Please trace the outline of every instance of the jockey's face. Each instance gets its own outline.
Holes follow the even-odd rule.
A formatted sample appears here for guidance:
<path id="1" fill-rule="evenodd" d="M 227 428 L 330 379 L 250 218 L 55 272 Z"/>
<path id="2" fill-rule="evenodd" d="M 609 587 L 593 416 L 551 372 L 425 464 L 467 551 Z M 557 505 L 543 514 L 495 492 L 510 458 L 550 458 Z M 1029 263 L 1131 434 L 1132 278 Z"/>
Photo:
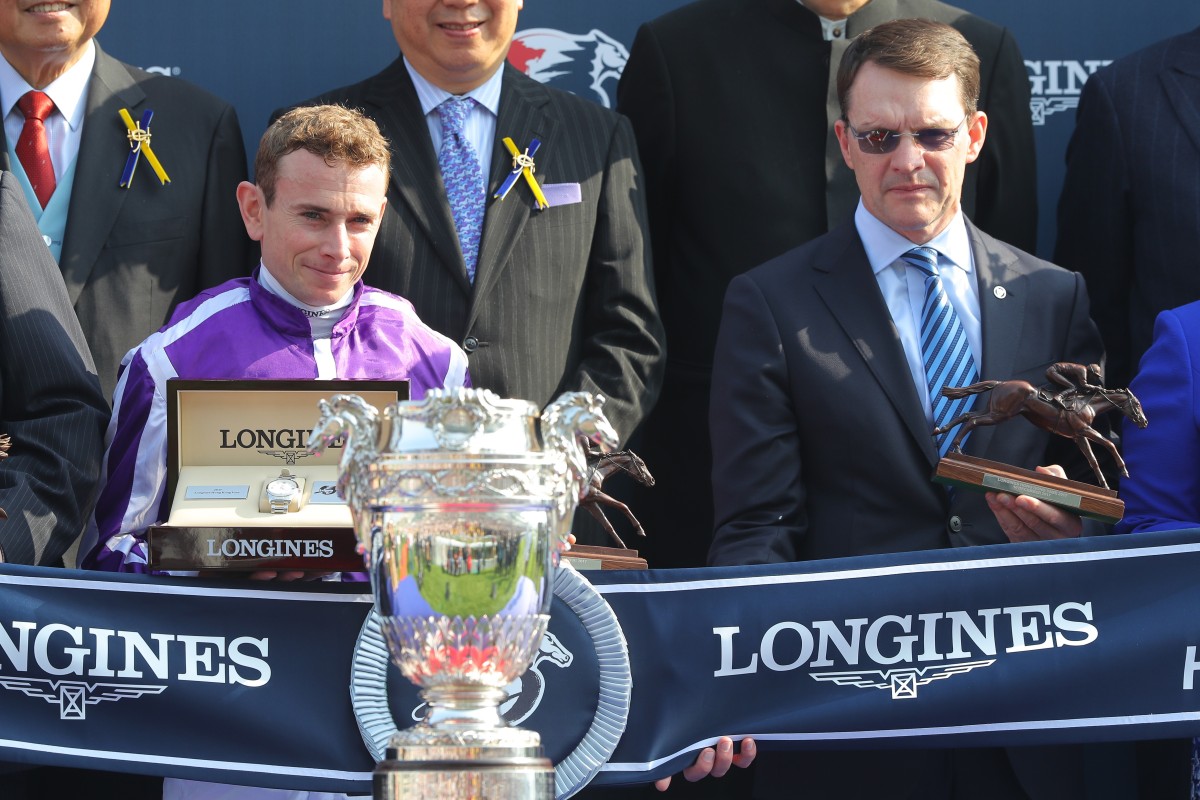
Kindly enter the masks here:
<path id="1" fill-rule="evenodd" d="M 274 199 L 269 206 L 260 187 L 245 181 L 238 186 L 237 195 L 249 236 L 261 243 L 263 265 L 291 295 L 306 304 L 319 307 L 334 304 L 352 289 L 366 268 L 386 203 L 388 177 L 378 164 L 359 169 L 344 163 L 327 164 L 324 159 L 305 150 L 298 150 L 279 158 Z"/>
<path id="2" fill-rule="evenodd" d="M 419 74 L 443 90 L 456 94 L 468 92 L 486 82 L 503 64 L 516 28 L 518 13 L 523 6 L 523 0 L 383 0 L 383 14 L 391 23 L 394 35 L 404 55 Z"/>

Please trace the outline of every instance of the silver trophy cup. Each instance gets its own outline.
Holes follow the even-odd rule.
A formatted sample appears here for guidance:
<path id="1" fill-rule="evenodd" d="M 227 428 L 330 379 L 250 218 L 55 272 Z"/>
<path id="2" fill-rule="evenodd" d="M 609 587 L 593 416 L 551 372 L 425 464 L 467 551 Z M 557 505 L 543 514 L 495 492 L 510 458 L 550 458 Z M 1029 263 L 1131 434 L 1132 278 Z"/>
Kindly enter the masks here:
<path id="1" fill-rule="evenodd" d="M 355 395 L 339 395 L 320 403 L 321 416 L 309 444 L 317 453 L 336 440 L 344 440 L 338 488 L 350 507 L 391 659 L 404 675 L 421 687 L 428 711 L 423 722 L 395 734 L 374 774 L 374 798 L 553 798 L 554 768 L 543 755 L 538 733 L 508 726 L 498 708 L 507 698 L 504 687 L 523 673 L 537 653 L 548 622 L 554 570 L 584 483 L 586 462 L 578 437 L 585 437 L 606 449 L 616 447 L 617 437 L 601 411 L 602 399 L 581 392 L 562 395 L 540 414 L 532 402 L 501 399 L 487 390 L 432 390 L 424 400 L 392 403 L 382 413 Z"/>

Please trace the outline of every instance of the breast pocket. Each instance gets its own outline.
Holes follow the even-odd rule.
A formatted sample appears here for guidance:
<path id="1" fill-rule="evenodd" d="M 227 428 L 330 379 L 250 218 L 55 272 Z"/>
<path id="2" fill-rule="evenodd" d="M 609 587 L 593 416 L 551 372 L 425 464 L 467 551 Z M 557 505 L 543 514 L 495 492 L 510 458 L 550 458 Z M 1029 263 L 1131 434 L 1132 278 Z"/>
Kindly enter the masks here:
<path id="1" fill-rule="evenodd" d="M 127 221 L 118 220 L 109 233 L 107 244 L 108 249 L 180 239 L 184 234 L 186 221 L 183 216 L 163 219 L 143 219 Z"/>

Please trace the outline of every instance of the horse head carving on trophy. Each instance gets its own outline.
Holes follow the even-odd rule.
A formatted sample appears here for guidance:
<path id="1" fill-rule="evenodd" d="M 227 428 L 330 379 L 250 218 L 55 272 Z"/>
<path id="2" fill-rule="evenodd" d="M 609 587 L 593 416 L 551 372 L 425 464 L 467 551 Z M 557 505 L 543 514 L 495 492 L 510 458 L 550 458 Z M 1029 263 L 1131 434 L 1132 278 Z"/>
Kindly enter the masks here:
<path id="1" fill-rule="evenodd" d="M 320 416 L 309 437 L 308 448 L 318 455 L 341 439 L 343 449 L 339 464 L 338 492 L 348 502 L 352 502 L 350 477 L 353 465 L 360 459 L 373 460 L 377 454 L 379 423 L 377 410 L 357 395 L 337 394 L 327 401 L 323 399 L 318 402 Z"/>
<path id="2" fill-rule="evenodd" d="M 572 392 L 561 395 L 549 404 L 542 413 L 541 428 L 546 448 L 560 454 L 565 458 L 573 487 L 574 501 L 579 498 L 588 482 L 589 472 L 585 451 L 581 445 L 581 440 L 589 442 L 605 453 L 616 449 L 619 443 L 619 437 L 602 412 L 605 397 L 584 392 Z"/>

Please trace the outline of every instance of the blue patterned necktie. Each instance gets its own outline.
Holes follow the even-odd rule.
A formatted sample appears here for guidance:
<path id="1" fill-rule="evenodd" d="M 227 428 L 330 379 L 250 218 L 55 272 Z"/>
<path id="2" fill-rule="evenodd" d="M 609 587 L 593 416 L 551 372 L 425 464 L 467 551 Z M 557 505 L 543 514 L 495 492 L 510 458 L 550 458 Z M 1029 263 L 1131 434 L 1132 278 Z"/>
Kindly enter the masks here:
<path id="1" fill-rule="evenodd" d="M 925 278 L 925 295 L 921 319 L 920 340 L 934 427 L 941 427 L 966 411 L 973 401 L 973 397 L 951 400 L 940 395 L 942 388 L 964 386 L 974 383 L 978 380 L 978 374 L 965 330 L 943 286 L 937 265 L 938 251 L 927 247 L 914 247 L 902 256 L 903 261 L 921 271 Z M 955 430 L 942 435 L 938 444 L 939 455 L 946 456 Z"/>
<path id="2" fill-rule="evenodd" d="M 469 97 L 450 97 L 437 107 L 442 127 L 442 142 L 438 161 L 455 224 L 469 280 L 474 281 L 485 208 L 485 187 L 477 153 L 464 134 L 464 122 L 477 102 Z"/>

